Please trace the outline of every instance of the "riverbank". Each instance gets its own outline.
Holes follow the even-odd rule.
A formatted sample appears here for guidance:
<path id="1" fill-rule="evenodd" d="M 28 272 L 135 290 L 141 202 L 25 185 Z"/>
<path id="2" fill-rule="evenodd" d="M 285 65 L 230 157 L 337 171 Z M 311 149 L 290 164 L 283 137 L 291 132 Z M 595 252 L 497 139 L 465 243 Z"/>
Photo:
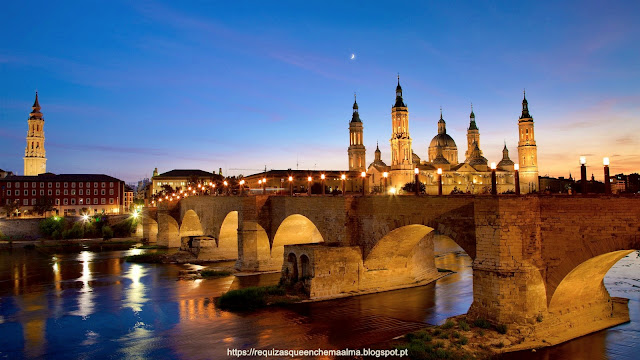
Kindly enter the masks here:
<path id="1" fill-rule="evenodd" d="M 16 249 L 38 249 L 50 251 L 64 251 L 71 252 L 88 250 L 93 251 L 122 250 L 138 246 L 143 246 L 139 238 L 133 237 L 126 237 L 122 238 L 114 238 L 107 240 L 100 238 L 79 239 L 65 240 L 48 240 L 44 239 L 34 240 L 4 240 L 0 241 L 0 251 Z"/>

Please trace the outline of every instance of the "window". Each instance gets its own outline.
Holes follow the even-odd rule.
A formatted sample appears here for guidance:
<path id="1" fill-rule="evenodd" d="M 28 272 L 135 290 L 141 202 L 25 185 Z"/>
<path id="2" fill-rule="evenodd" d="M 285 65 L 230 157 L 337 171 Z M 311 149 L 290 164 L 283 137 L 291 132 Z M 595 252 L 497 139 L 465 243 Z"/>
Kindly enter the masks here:
<path id="1" fill-rule="evenodd" d="M 106 183 L 104 182 L 102 182 L 101 184 L 101 188 L 102 186 L 103 188 L 106 187 Z"/>
<path id="2" fill-rule="evenodd" d="M 40 195 L 43 196 L 44 196 L 44 191 L 42 188 L 40 191 Z"/>
<path id="3" fill-rule="evenodd" d="M 60 205 L 60 199 L 58 198 L 55 199 L 55 204 L 58 205 Z"/>
<path id="4" fill-rule="evenodd" d="M 76 190 L 74 189 L 71 190 L 71 195 L 76 195 Z"/>
<path id="5" fill-rule="evenodd" d="M 32 196 L 35 196 L 36 195 L 36 191 L 34 188 L 32 191 Z"/>
<path id="6" fill-rule="evenodd" d="M 93 198 L 93 204 L 98 204 L 98 199 L 97 198 Z"/>
<path id="7" fill-rule="evenodd" d="M 40 186 L 41 188 L 44 187 L 44 182 L 40 182 Z"/>
<path id="8" fill-rule="evenodd" d="M 110 182 L 109 185 L 111 187 L 113 187 L 114 186 L 113 182 Z"/>
<path id="9" fill-rule="evenodd" d="M 83 205 L 83 198 L 79 198 L 79 205 Z"/>
<path id="10" fill-rule="evenodd" d="M 11 190 L 7 190 L 7 196 L 11 196 Z"/>
<path id="11" fill-rule="evenodd" d="M 52 188 L 53 184 L 54 183 L 49 182 L 48 184 L 48 188 Z"/>
<path id="12" fill-rule="evenodd" d="M 68 195 L 68 190 L 66 189 L 64 189 L 64 195 Z"/>
<path id="13" fill-rule="evenodd" d="M 68 184 L 66 181 L 64 184 L 64 188 L 68 188 Z"/>
<path id="14" fill-rule="evenodd" d="M 82 182 L 80 182 L 79 185 L 80 188 L 83 188 L 84 183 Z"/>
<path id="15" fill-rule="evenodd" d="M 60 190 L 58 189 L 56 189 L 56 195 L 60 195 Z"/>
<path id="16" fill-rule="evenodd" d="M 68 199 L 66 198 L 64 199 L 63 200 L 63 205 L 68 205 Z"/>
<path id="17" fill-rule="evenodd" d="M 105 195 L 106 193 L 105 189 L 102 189 L 101 191 L 101 195 Z"/>
<path id="18" fill-rule="evenodd" d="M 28 196 L 28 190 L 24 190 L 24 196 Z"/>
<path id="19" fill-rule="evenodd" d="M 25 188 L 28 188 L 28 182 L 25 182 L 24 185 Z"/>
<path id="20" fill-rule="evenodd" d="M 16 188 L 20 188 L 20 183 L 18 183 L 20 182 L 16 183 Z"/>
<path id="21" fill-rule="evenodd" d="M 109 204 L 114 204 L 114 199 L 112 198 L 109 199 Z"/>
<path id="22" fill-rule="evenodd" d="M 86 185 L 87 188 L 91 187 L 90 186 L 90 182 L 87 182 Z"/>
<path id="23" fill-rule="evenodd" d="M 102 205 L 106 204 L 106 199 L 105 198 L 101 198 L 101 204 L 104 204 Z"/>
<path id="24" fill-rule="evenodd" d="M 75 205 L 76 204 L 76 200 L 77 199 L 73 198 L 71 200 L 71 205 Z"/>
<path id="25" fill-rule="evenodd" d="M 114 193 L 113 189 L 110 189 L 109 191 L 109 195 L 113 195 Z"/>
<path id="26" fill-rule="evenodd" d="M 83 195 L 83 189 L 79 189 L 79 195 Z"/>
<path id="27" fill-rule="evenodd" d="M 28 199 L 23 199 L 23 205 L 27 206 L 28 204 Z"/>
<path id="28" fill-rule="evenodd" d="M 94 189 L 94 195 L 98 195 L 98 190 L 96 189 Z"/>
<path id="29" fill-rule="evenodd" d="M 86 203 L 87 205 L 91 204 L 90 198 L 86 198 Z"/>
<path id="30" fill-rule="evenodd" d="M 31 205 L 36 205 L 36 199 L 32 199 L 31 201 Z"/>
<path id="31" fill-rule="evenodd" d="M 60 188 L 60 183 L 58 182 L 56 182 L 56 188 Z"/>
<path id="32" fill-rule="evenodd" d="M 74 181 L 72 184 L 71 182 L 71 187 L 74 188 L 76 187 L 76 183 Z"/>
<path id="33" fill-rule="evenodd" d="M 36 186 L 36 182 L 32 182 L 32 187 L 35 188 Z"/>
<path id="34" fill-rule="evenodd" d="M 98 188 L 96 187 L 98 187 L 98 183 L 96 182 L 94 182 L 94 187 Z"/>
<path id="35" fill-rule="evenodd" d="M 8 189 L 9 188 L 11 188 L 11 184 L 13 183 L 9 182 L 7 184 Z"/>
<path id="36" fill-rule="evenodd" d="M 52 191 L 50 188 L 48 191 L 48 195 L 51 196 L 52 195 Z"/>

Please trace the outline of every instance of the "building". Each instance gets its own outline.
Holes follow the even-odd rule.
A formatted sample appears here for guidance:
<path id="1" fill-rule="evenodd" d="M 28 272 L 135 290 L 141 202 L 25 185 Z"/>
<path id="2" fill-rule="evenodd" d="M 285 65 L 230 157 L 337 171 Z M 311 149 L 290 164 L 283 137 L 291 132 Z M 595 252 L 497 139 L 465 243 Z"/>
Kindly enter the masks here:
<path id="1" fill-rule="evenodd" d="M 570 173 L 569 178 L 561 177 L 556 178 L 545 176 L 539 176 L 539 188 L 541 192 L 556 193 L 560 193 L 573 194 L 576 188 L 576 184 Z"/>
<path id="2" fill-rule="evenodd" d="M 22 213 L 32 213 L 38 202 L 50 201 L 60 215 L 74 215 L 103 213 L 108 214 L 120 214 L 125 211 L 124 198 L 125 185 L 123 181 L 107 175 L 97 174 L 63 174 L 57 175 L 49 173 L 32 176 L 13 176 L 0 179 L 0 200 L 3 205 L 17 202 Z"/>
<path id="3" fill-rule="evenodd" d="M 26 140 L 26 144 L 24 160 L 24 176 L 35 176 L 39 174 L 46 173 L 46 154 L 44 146 L 45 137 L 43 128 L 44 126 L 44 120 L 43 115 L 40 110 L 40 108 L 37 91 L 35 99 L 32 109 L 28 119 L 28 131 Z"/>
<path id="4" fill-rule="evenodd" d="M 349 165 L 349 171 L 361 172 L 365 171 L 366 161 L 366 151 L 363 142 L 363 124 L 359 117 L 357 101 L 356 101 L 354 93 L 354 101 L 352 119 L 349 126 L 350 138 L 350 145 L 348 149 Z"/>
<path id="5" fill-rule="evenodd" d="M 134 201 L 134 192 L 133 188 L 127 185 L 125 185 L 123 201 L 124 208 L 124 212 L 129 212 Z"/>
<path id="6" fill-rule="evenodd" d="M 459 162 L 458 149 L 454 139 L 447 132 L 442 110 L 437 125 L 437 133 L 432 139 L 427 150 L 426 160 L 422 160 L 412 149 L 412 140 L 409 130 L 409 112 L 403 98 L 403 91 L 398 79 L 396 90 L 396 100 L 391 110 L 391 162 L 389 166 L 382 160 L 379 148 L 376 149 L 375 159 L 367 168 L 370 189 L 374 192 L 382 192 L 391 191 L 397 194 L 405 184 L 414 182 L 417 168 L 419 182 L 426 184 L 426 193 L 431 194 L 438 194 L 438 168 L 442 171 L 443 194 L 456 193 L 489 193 L 491 189 L 491 176 L 492 170 L 480 147 L 480 133 L 472 106 L 467 131 L 467 146 L 464 163 Z M 519 159 L 526 160 L 525 167 L 520 166 L 521 189 L 523 193 L 538 191 L 537 152 L 533 131 L 533 120 L 528 111 L 528 104 L 525 96 L 522 105 L 522 114 L 519 119 L 519 130 L 523 134 L 519 142 L 518 153 Z M 515 190 L 515 163 L 509 158 L 509 152 L 505 143 L 502 159 L 496 164 L 497 184 L 498 193 L 511 192 Z M 354 113 L 356 108 L 354 103 Z"/>
<path id="7" fill-rule="evenodd" d="M 9 176 L 13 176 L 14 175 L 13 172 L 9 171 L 7 171 L 0 169 L 0 178 L 4 178 Z"/>
<path id="8" fill-rule="evenodd" d="M 338 191 L 342 191 L 343 187 L 346 193 L 361 193 L 363 184 L 361 172 L 355 171 L 319 170 L 289 170 L 271 170 L 255 174 L 242 178 L 245 182 L 245 186 L 254 194 L 261 194 L 264 188 L 265 193 L 271 194 L 275 193 L 288 194 L 292 189 L 294 193 L 308 194 L 310 186 L 313 194 L 320 194 L 322 191 L 322 183 L 324 180 L 325 188 L 325 194 L 329 194 Z M 369 191 L 367 180 L 364 183 L 366 193 Z M 288 180 L 291 176 L 291 182 Z"/>
<path id="9" fill-rule="evenodd" d="M 151 180 L 151 192 L 150 197 L 163 191 L 163 186 L 167 185 L 174 189 L 178 189 L 186 187 L 189 183 L 208 182 L 212 181 L 214 182 L 223 179 L 222 175 L 195 169 L 190 169 L 184 170 L 176 169 L 160 174 L 158 174 L 157 168 L 155 168 Z"/>

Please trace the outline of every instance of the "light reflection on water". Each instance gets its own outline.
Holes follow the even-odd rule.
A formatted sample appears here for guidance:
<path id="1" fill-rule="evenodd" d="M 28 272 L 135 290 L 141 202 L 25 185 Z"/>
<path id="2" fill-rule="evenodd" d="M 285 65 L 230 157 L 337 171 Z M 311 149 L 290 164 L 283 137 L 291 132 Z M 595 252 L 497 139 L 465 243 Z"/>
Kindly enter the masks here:
<path id="1" fill-rule="evenodd" d="M 193 266 L 130 264 L 120 258 L 133 254 L 133 250 L 96 253 L 86 252 L 51 256 L 33 251 L 17 251 L 0 254 L 0 358 L 103 358 L 107 357 L 153 359 L 179 358 L 190 359 L 226 358 L 226 348 L 315 348 L 338 349 L 360 347 L 383 341 L 430 324 L 438 324 L 448 317 L 466 312 L 472 301 L 472 282 L 471 261 L 464 253 L 452 252 L 460 249 L 444 243 L 438 243 L 436 261 L 438 267 L 458 271 L 433 284 L 415 288 L 322 302 L 299 304 L 284 308 L 270 308 L 251 313 L 232 313 L 216 309 L 213 299 L 229 289 L 278 283 L 279 274 L 189 281 L 176 281 L 179 271 Z M 606 276 L 605 281 L 613 296 L 629 297 L 633 322 L 567 343 L 564 349 L 538 352 L 536 358 L 570 358 L 572 354 L 582 354 L 578 348 L 587 348 L 599 358 L 623 356 L 627 348 L 640 345 L 638 333 L 639 303 L 639 259 L 625 258 Z"/>

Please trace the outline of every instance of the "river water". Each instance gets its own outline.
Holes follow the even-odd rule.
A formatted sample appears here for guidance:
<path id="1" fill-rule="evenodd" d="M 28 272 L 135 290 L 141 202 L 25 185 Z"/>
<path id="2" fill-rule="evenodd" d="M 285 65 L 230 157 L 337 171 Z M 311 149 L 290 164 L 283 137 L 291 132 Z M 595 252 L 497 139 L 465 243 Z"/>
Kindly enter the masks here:
<path id="1" fill-rule="evenodd" d="M 337 349 L 365 347 L 420 328 L 427 324 L 438 324 L 448 317 L 466 312 L 472 301 L 472 273 L 470 258 L 450 244 L 439 244 L 437 266 L 458 272 L 427 286 L 322 302 L 298 304 L 285 308 L 270 308 L 251 313 L 232 313 L 216 309 L 213 299 L 231 288 L 278 283 L 279 274 L 275 274 L 190 281 L 177 280 L 178 272 L 190 265 L 131 264 L 123 261 L 122 257 L 143 251 L 136 249 L 123 251 L 85 252 L 70 254 L 47 254 L 33 250 L 19 250 L 0 252 L 0 358 L 105 359 L 214 359 L 227 358 L 227 349 L 237 348 L 284 349 Z M 634 359 L 640 343 L 640 262 L 635 253 L 617 264 L 609 273 L 605 282 L 613 295 L 629 297 L 632 322 L 537 353 L 518 354 L 516 358 L 567 359 Z"/>

